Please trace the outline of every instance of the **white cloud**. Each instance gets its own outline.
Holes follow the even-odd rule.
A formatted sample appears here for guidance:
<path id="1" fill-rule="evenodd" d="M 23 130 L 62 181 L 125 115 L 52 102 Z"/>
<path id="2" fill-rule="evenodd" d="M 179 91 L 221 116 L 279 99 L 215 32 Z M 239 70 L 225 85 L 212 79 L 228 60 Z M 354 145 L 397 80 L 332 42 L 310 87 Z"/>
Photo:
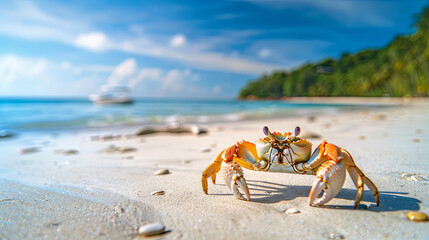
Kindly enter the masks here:
<path id="1" fill-rule="evenodd" d="M 136 34 L 135 27 L 130 30 L 131 35 L 123 34 L 111 39 L 107 33 L 93 29 L 87 17 L 70 12 L 60 17 L 55 8 L 44 7 L 43 9 L 31 2 L 20 2 L 19 4 L 13 3 L 6 7 L 2 8 L 0 3 L 0 22 L 7 22 L 7 24 L 0 24 L 0 34 L 34 40 L 46 40 L 59 42 L 94 52 L 105 52 L 110 50 L 176 61 L 194 68 L 246 74 L 258 74 L 275 69 L 279 69 L 282 67 L 250 60 L 233 56 L 210 50 L 214 45 L 224 45 L 229 42 L 244 38 L 243 34 L 247 36 L 255 33 L 246 31 L 233 31 L 226 33 L 226 37 L 216 37 L 197 39 L 194 44 L 190 45 L 185 35 L 179 34 L 172 37 L 165 35 L 151 35 L 140 31 Z M 83 69 L 76 68 L 74 72 L 78 73 Z M 167 41 L 169 45 L 163 44 Z M 66 10 L 62 9 L 61 13 Z"/>
<path id="2" fill-rule="evenodd" d="M 271 54 L 271 50 L 267 48 L 264 48 L 260 50 L 258 54 L 259 57 L 263 59 L 268 58 Z"/>
<path id="3" fill-rule="evenodd" d="M 106 75 L 114 70 L 114 66 L 98 65 L 74 65 L 68 61 L 64 61 L 59 63 L 42 58 L 34 58 L 15 55 L 0 55 L 0 95 L 11 95 L 18 96 L 22 95 L 31 96 L 36 96 L 40 95 L 49 96 L 84 96 L 96 90 L 102 83 L 106 81 Z M 79 86 L 86 86 L 81 88 Z"/>
<path id="4" fill-rule="evenodd" d="M 187 44 L 185 43 L 187 42 L 186 37 L 182 34 L 176 34 L 178 35 L 173 36 L 170 41 L 170 46 L 175 47 L 181 47 Z"/>
<path id="5" fill-rule="evenodd" d="M 191 46 L 178 49 L 167 49 L 164 47 L 151 42 L 135 40 L 136 41 L 128 41 L 122 44 L 118 44 L 120 50 L 131 53 L 141 55 L 146 55 L 165 59 L 169 59 L 181 62 L 195 68 L 209 70 L 213 70 L 245 74 L 259 74 L 271 71 L 275 69 L 281 69 L 285 67 L 276 66 L 276 65 L 262 63 L 241 58 L 234 57 L 226 54 L 204 51 L 195 50 Z"/>
<path id="6" fill-rule="evenodd" d="M 81 22 L 80 17 L 76 16 L 69 17 L 68 14 L 64 14 L 60 17 L 41 9 L 41 8 L 34 3 L 29 1 L 16 1 L 7 3 L 3 1 L 0 6 L 0 22 L 5 23 L 0 25 L 0 34 L 34 40 L 53 40 L 65 43 L 69 43 L 77 31 L 81 31 L 86 29 L 88 24 Z"/>
<path id="7" fill-rule="evenodd" d="M 125 81 L 129 81 L 137 71 L 137 63 L 135 59 L 131 58 L 124 61 L 117 66 L 115 68 L 111 74 L 108 79 L 108 84 L 113 85 L 124 84 Z"/>
<path id="8" fill-rule="evenodd" d="M 136 76 L 132 77 L 128 84 L 128 86 L 132 88 L 138 84 L 143 81 L 152 80 L 152 81 L 158 79 L 162 76 L 162 71 L 161 69 L 153 68 L 143 68 L 145 69 L 141 69 Z"/>
<path id="9" fill-rule="evenodd" d="M 168 90 L 173 92 L 177 92 L 181 90 L 186 86 L 184 82 L 185 79 L 190 77 L 191 73 L 189 70 L 180 71 L 180 70 L 175 69 L 173 70 L 168 71 L 164 77 L 160 79 L 162 82 L 162 87 L 160 87 L 164 90 Z"/>
<path id="10" fill-rule="evenodd" d="M 92 51 L 98 52 L 102 52 L 108 49 L 109 45 L 109 41 L 107 35 L 101 32 L 90 32 L 92 33 L 79 34 L 76 38 L 74 42 L 77 47 L 83 48 Z"/>
<path id="11" fill-rule="evenodd" d="M 46 80 L 47 76 L 46 71 L 48 67 L 48 63 L 47 60 L 39 58 L 22 58 L 15 55 L 2 55 L 0 58 L 0 84 L 1 88 L 8 89 L 11 84 L 18 79 L 26 78 L 29 79 L 42 79 Z"/>

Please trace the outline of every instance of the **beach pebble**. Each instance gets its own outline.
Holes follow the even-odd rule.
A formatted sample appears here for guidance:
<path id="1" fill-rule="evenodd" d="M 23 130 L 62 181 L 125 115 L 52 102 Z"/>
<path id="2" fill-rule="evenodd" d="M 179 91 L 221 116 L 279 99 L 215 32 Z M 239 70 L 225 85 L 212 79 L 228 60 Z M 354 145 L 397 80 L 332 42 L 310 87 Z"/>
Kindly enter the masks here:
<path id="1" fill-rule="evenodd" d="M 326 123 L 321 126 L 325 128 L 330 128 L 332 126 L 331 123 Z"/>
<path id="2" fill-rule="evenodd" d="M 305 132 L 299 136 L 302 139 L 319 139 L 323 137 L 319 134 L 312 132 Z"/>
<path id="3" fill-rule="evenodd" d="M 307 120 L 310 122 L 315 122 L 317 118 L 316 116 L 310 116 L 306 118 L 308 119 Z"/>
<path id="4" fill-rule="evenodd" d="M 114 145 L 110 145 L 105 148 L 98 151 L 98 153 L 113 153 L 119 150 L 119 147 L 118 147 Z"/>
<path id="5" fill-rule="evenodd" d="M 117 140 L 121 138 L 121 135 L 117 134 L 110 134 L 106 135 L 98 136 L 98 141 L 108 141 Z"/>
<path id="6" fill-rule="evenodd" d="M 204 153 L 205 152 L 210 152 L 211 150 L 212 149 L 208 147 L 206 148 L 202 148 L 200 151 Z"/>
<path id="7" fill-rule="evenodd" d="M 330 239 L 345 239 L 345 236 L 341 234 L 331 233 L 328 235 L 329 240 Z"/>
<path id="8" fill-rule="evenodd" d="M 428 221 L 428 217 L 425 213 L 416 211 L 411 211 L 407 213 L 407 216 L 409 220 L 414 221 Z"/>
<path id="9" fill-rule="evenodd" d="M 165 191 L 161 190 L 157 191 L 155 191 L 150 194 L 152 195 L 164 195 L 165 193 Z"/>
<path id="10" fill-rule="evenodd" d="M 21 154 L 29 154 L 39 152 L 40 149 L 37 147 L 29 147 L 27 148 L 23 148 L 18 151 L 20 155 Z"/>
<path id="11" fill-rule="evenodd" d="M 154 175 L 165 175 L 170 173 L 168 169 L 160 169 L 155 172 L 154 171 Z"/>
<path id="12" fill-rule="evenodd" d="M 423 129 L 416 129 L 415 132 L 416 134 L 420 134 L 423 133 Z"/>
<path id="13" fill-rule="evenodd" d="M 191 130 L 194 135 L 196 135 L 207 134 L 208 132 L 208 130 L 199 126 L 193 125 L 195 126 L 191 126 Z"/>
<path id="14" fill-rule="evenodd" d="M 287 210 L 286 211 L 285 213 L 289 215 L 290 214 L 294 214 L 301 213 L 301 211 L 297 209 L 293 208 L 291 208 Z"/>
<path id="15" fill-rule="evenodd" d="M 421 140 L 419 139 L 412 139 L 412 142 L 417 143 L 421 142 Z"/>
<path id="16" fill-rule="evenodd" d="M 127 139 L 125 140 L 130 139 L 136 138 L 136 135 L 134 134 L 124 134 L 126 135 L 122 135 L 122 139 Z"/>
<path id="17" fill-rule="evenodd" d="M 139 227 L 138 231 L 139 235 L 150 236 L 161 234 L 164 232 L 165 228 L 165 226 L 161 224 L 157 223 L 151 223 L 153 224 L 149 224 Z"/>
<path id="18" fill-rule="evenodd" d="M 133 152 L 137 151 L 137 149 L 132 147 L 121 147 L 123 148 L 119 148 L 119 151 L 121 154 Z"/>
<path id="19" fill-rule="evenodd" d="M 68 149 L 70 150 L 65 150 L 61 153 L 64 155 L 75 155 L 79 153 L 80 152 L 74 149 Z"/>
<path id="20" fill-rule="evenodd" d="M 359 140 L 365 140 L 366 138 L 366 136 L 359 136 Z"/>
<path id="21" fill-rule="evenodd" d="M 1 130 L 0 131 L 0 138 L 9 138 L 15 136 L 15 134 L 7 130 L 3 130 L 5 129 Z"/>
<path id="22" fill-rule="evenodd" d="M 387 115 L 383 114 L 376 114 L 372 116 L 373 120 L 385 120 L 387 117 Z"/>
<path id="23" fill-rule="evenodd" d="M 409 178 L 414 174 L 409 173 L 405 173 L 401 175 L 402 178 L 407 180 Z"/>
<path id="24" fill-rule="evenodd" d="M 416 175 L 412 175 L 410 178 L 411 180 L 416 181 L 424 181 L 424 179 L 420 176 Z"/>

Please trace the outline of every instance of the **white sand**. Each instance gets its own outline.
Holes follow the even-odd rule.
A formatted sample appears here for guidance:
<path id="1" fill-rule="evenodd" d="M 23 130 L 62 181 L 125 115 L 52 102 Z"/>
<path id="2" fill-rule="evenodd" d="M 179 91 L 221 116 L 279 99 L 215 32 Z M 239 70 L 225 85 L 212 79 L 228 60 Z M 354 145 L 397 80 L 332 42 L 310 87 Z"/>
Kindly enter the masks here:
<path id="1" fill-rule="evenodd" d="M 429 111 L 429 104 L 423 101 L 374 111 L 362 111 L 318 116 L 313 123 L 304 117 L 238 122 L 209 125 L 209 134 L 198 137 L 190 135 L 149 135 L 144 137 L 104 142 L 89 141 L 87 137 L 101 133 L 93 132 L 81 132 L 57 135 L 48 134 L 28 136 L 1 142 L 0 165 L 0 230 L 0 239 L 91 239 L 95 238 L 116 239 L 135 238 L 138 226 L 152 222 L 164 223 L 168 232 L 158 237 L 164 239 L 325 239 L 333 238 L 358 239 L 429 239 L 429 222 L 419 223 L 408 221 L 405 214 L 411 210 L 418 210 L 429 214 Z M 203 193 L 201 187 L 201 173 L 214 159 L 221 150 L 242 139 L 253 141 L 263 136 L 262 129 L 266 124 L 274 131 L 292 131 L 298 124 L 304 133 L 309 131 L 320 134 L 324 139 L 310 139 L 315 146 L 325 139 L 346 148 L 355 158 L 356 163 L 380 190 L 381 206 L 376 208 L 372 194 L 366 190 L 359 210 L 352 210 L 356 190 L 349 176 L 339 195 L 324 208 L 308 207 L 307 197 L 315 176 L 292 174 L 245 171 L 245 177 L 249 186 L 252 200 L 248 202 L 239 200 L 232 195 L 219 177 L 216 186 L 209 182 L 209 196 Z M 121 153 L 96 153 L 111 144 L 122 147 L 135 147 L 137 152 Z M 406 181 L 399 176 L 404 173 L 413 173 L 423 177 L 427 181 Z M 40 146 L 40 152 L 24 155 L 16 153 L 20 148 Z M 54 152 L 60 149 L 77 149 L 79 154 L 66 156 Z M 168 168 L 171 174 L 154 177 L 153 172 L 161 168 Z M 112 129 L 110 133 L 133 133 L 137 128 Z M 284 212 L 290 208 L 300 209 L 301 213 L 288 215 Z M 164 190 L 167 194 L 155 197 L 149 193 L 157 190 Z M 201 152 L 205 148 L 211 148 L 210 152 Z"/>

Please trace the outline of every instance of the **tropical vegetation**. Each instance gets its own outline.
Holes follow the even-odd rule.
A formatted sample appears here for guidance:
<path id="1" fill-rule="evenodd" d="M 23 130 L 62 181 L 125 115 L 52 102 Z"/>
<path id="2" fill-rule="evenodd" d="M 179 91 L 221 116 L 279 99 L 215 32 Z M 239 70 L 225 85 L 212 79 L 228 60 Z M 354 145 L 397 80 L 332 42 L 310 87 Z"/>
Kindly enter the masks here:
<path id="1" fill-rule="evenodd" d="M 352 54 L 344 54 L 338 59 L 325 59 L 315 63 L 309 63 L 290 71 L 277 71 L 251 82 L 240 91 L 240 98 L 273 98 L 303 96 L 366 96 L 371 97 L 390 96 L 394 97 L 411 96 L 429 96 L 429 7 L 425 7 L 421 14 L 415 16 L 415 25 L 416 31 L 410 35 L 397 36 L 392 42 L 382 49 L 368 49 Z"/>

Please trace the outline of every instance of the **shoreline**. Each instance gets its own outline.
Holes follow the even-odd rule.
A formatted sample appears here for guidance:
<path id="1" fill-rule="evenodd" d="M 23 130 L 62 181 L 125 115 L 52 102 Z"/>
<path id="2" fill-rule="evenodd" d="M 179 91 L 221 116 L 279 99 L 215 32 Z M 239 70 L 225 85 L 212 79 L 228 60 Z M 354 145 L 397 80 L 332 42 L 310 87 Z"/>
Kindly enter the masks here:
<path id="1" fill-rule="evenodd" d="M 238 102 L 264 102 L 268 101 L 274 104 L 279 103 L 288 103 L 293 104 L 286 108 L 279 106 L 272 108 L 272 105 L 267 105 L 265 109 L 246 109 L 231 113 L 213 113 L 190 115 L 182 115 L 178 114 L 166 115 L 135 116 L 126 121 L 122 120 L 107 122 L 103 120 L 96 124 L 97 121 L 94 116 L 85 120 L 89 123 L 83 123 L 81 118 L 77 124 L 74 120 L 61 121 L 63 120 L 47 122 L 43 121 L 34 123 L 23 123 L 13 126 L 5 125 L 1 128 L 18 134 L 23 133 L 38 134 L 43 133 L 84 132 L 98 132 L 109 131 L 113 129 L 117 130 L 138 128 L 140 126 L 160 126 L 172 124 L 206 125 L 230 123 L 236 122 L 258 120 L 267 120 L 277 118 L 302 117 L 307 117 L 311 115 L 320 115 L 331 114 L 332 110 L 343 112 L 365 110 L 365 108 L 390 107 L 399 107 L 405 104 L 412 104 L 429 103 L 429 98 L 414 98 L 410 100 L 403 98 L 368 98 L 346 97 L 293 97 L 285 99 L 235 100 Z M 302 103 L 303 109 L 298 108 Z M 309 103 L 312 107 L 307 106 Z"/>
<path id="2" fill-rule="evenodd" d="M 429 237 L 428 224 L 408 221 L 405 216 L 407 211 L 418 210 L 429 214 L 429 194 L 426 190 L 429 184 L 429 163 L 425 160 L 429 150 L 425 147 L 429 142 L 429 127 L 426 122 L 429 115 L 429 105 L 417 103 L 392 108 L 321 115 L 311 119 L 301 116 L 285 118 L 248 120 L 205 125 L 209 130 L 209 134 L 198 136 L 187 134 L 181 135 L 159 134 L 105 141 L 87 141 L 93 132 L 84 131 L 43 138 L 20 136 L 13 140 L 0 142 L 5 148 L 0 155 L 0 185 L 6 189 L 1 192 L 0 200 L 15 199 L 19 201 L 0 201 L 2 220 L 8 219 L 9 224 L 3 224 L 5 231 L 12 234 L 20 228 L 21 239 L 30 239 L 37 233 L 47 233 L 36 237 L 46 239 L 69 238 L 80 238 L 132 239 L 136 237 L 136 228 L 140 225 L 154 221 L 162 222 L 170 232 L 158 237 L 162 239 L 215 239 L 222 238 L 277 239 L 281 238 L 322 239 L 337 237 L 352 239 L 369 238 L 373 239 L 388 238 L 423 239 Z M 261 137 L 263 125 L 268 125 L 272 131 L 292 131 L 297 125 L 301 126 L 302 134 L 315 133 L 321 137 L 309 139 L 313 144 L 313 149 L 324 139 L 346 148 L 353 156 L 357 165 L 379 188 L 381 196 L 381 207 L 376 207 L 372 196 L 366 188 L 359 210 L 352 210 L 356 190 L 348 175 L 343 189 L 326 207 L 318 208 L 308 206 L 307 198 L 315 176 L 293 174 L 256 172 L 245 170 L 244 175 L 249 185 L 252 201 L 248 202 L 237 200 L 224 184 L 220 176 L 216 185 L 209 183 L 209 196 L 201 191 L 201 173 L 222 149 L 242 139 L 254 141 Z M 19 156 L 17 149 L 39 144 L 40 151 Z M 424 181 L 407 181 L 400 176 L 405 173 L 418 174 Z M 172 173 L 154 177 L 153 172 L 165 167 Z M 40 196 L 53 206 L 58 206 L 56 214 L 50 212 Z M 299 209 L 301 213 L 288 216 L 285 211 L 291 208 Z M 111 144 L 128 151 L 105 151 Z M 141 218 L 136 222 L 133 212 L 141 208 Z M 76 154 L 66 155 L 57 150 L 77 150 Z M 154 196 L 149 193 L 163 189 L 166 195 Z M 268 231 L 273 226 L 287 226 Z M 125 135 L 129 129 L 120 128 Z M 66 206 L 66 210 L 62 211 L 59 206 Z M 18 213 L 23 212 L 24 220 Z M 70 190 L 63 194 L 62 189 Z"/>

